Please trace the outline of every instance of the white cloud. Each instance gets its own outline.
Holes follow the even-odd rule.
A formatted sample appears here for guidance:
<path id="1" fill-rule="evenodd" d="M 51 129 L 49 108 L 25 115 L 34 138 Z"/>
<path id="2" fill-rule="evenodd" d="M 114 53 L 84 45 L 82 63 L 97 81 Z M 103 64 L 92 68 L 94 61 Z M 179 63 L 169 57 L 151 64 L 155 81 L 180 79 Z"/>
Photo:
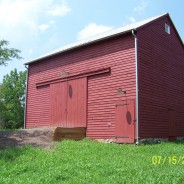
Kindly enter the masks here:
<path id="1" fill-rule="evenodd" d="M 71 10 L 71 8 L 64 2 L 60 5 L 56 5 L 52 6 L 47 10 L 47 14 L 54 16 L 63 16 L 70 12 Z"/>
<path id="2" fill-rule="evenodd" d="M 39 25 L 39 27 L 40 31 L 44 31 L 48 29 L 49 27 L 49 25 L 47 24 L 43 24 Z"/>
<path id="3" fill-rule="evenodd" d="M 149 5 L 149 1 L 146 1 L 142 0 L 141 3 L 141 4 L 134 8 L 134 11 L 139 12 L 144 11 L 147 7 Z"/>
<path id="4" fill-rule="evenodd" d="M 33 49 L 28 49 L 28 53 L 30 56 L 33 52 Z"/>
<path id="5" fill-rule="evenodd" d="M 29 24 L 27 23 L 33 19 L 33 18 L 30 17 L 32 16 L 34 17 L 35 8 L 38 6 L 39 2 L 40 1 L 29 1 L 17 0 L 13 1 L 7 0 L 2 0 L 0 4 L 0 22 L 1 24 L 11 26 L 11 27 L 16 25 L 17 24 L 24 22 L 26 20 L 28 21 L 25 23 Z M 32 18 L 31 19 L 27 19 L 30 18 Z"/>
<path id="6" fill-rule="evenodd" d="M 69 10 L 71 11 L 71 10 L 67 4 L 62 1 L 59 3 L 55 0 L 31 0 L 27 1 L 23 0 L 1 0 L 0 3 L 0 26 L 1 24 L 0 32 L 1 38 L 8 39 L 11 41 L 19 41 L 19 42 L 30 36 L 35 36 L 39 33 L 40 29 L 42 31 L 47 30 L 49 26 L 53 25 L 49 22 L 51 21 L 54 22 L 53 17 L 49 16 L 49 18 L 47 12 L 50 11 L 52 12 L 54 16 L 58 15 L 62 16 L 66 15 Z M 41 23 L 44 21 L 49 23 L 43 24 Z M 55 13 L 54 15 L 54 10 L 58 10 Z"/>
<path id="7" fill-rule="evenodd" d="M 128 18 L 130 22 L 131 20 L 132 23 L 136 22 L 135 18 L 133 17 L 130 17 Z"/>
<path id="8" fill-rule="evenodd" d="M 77 40 L 81 40 L 95 35 L 111 30 L 113 27 L 102 25 L 98 25 L 95 23 L 89 23 L 86 27 L 79 32 L 77 36 Z"/>
<path id="9" fill-rule="evenodd" d="M 53 20 L 49 21 L 49 24 L 55 24 L 55 22 L 56 21 Z"/>

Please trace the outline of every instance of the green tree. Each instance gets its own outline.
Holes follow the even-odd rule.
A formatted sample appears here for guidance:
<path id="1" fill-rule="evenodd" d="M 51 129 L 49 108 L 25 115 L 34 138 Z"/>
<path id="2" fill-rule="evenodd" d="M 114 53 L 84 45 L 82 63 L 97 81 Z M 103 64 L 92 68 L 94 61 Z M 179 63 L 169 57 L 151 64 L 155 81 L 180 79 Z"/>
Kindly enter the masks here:
<path id="1" fill-rule="evenodd" d="M 24 119 L 24 114 L 25 98 L 26 78 L 26 71 L 17 73 L 17 69 L 15 69 L 12 71 L 3 78 L 3 82 L 0 87 L 0 121 L 1 125 L 0 126 L 1 128 L 10 129 L 14 129 L 23 127 Z"/>
<path id="2" fill-rule="evenodd" d="M 7 61 L 9 61 L 13 59 L 13 58 L 17 59 L 21 59 L 20 55 L 19 57 L 20 50 L 12 48 L 7 48 L 7 46 L 9 43 L 8 41 L 4 40 L 0 40 L 0 65 L 4 65 L 5 66 L 7 65 Z"/>

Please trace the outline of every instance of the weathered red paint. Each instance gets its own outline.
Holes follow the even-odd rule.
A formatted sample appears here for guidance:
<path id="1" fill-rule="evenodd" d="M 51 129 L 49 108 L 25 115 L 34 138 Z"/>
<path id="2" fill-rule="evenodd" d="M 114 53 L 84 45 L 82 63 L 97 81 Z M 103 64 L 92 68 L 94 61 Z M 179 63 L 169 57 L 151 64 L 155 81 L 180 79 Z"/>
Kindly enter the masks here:
<path id="1" fill-rule="evenodd" d="M 72 80 L 53 84 L 52 83 L 50 87 L 51 89 L 51 94 L 50 99 L 51 103 L 50 108 L 51 106 L 50 119 L 51 125 L 54 127 L 64 127 L 68 128 L 79 127 L 86 127 L 86 113 L 87 85 L 86 78 L 79 78 L 81 79 Z"/>
<path id="2" fill-rule="evenodd" d="M 60 100 L 56 100 L 56 108 L 51 105 L 52 93 L 57 93 L 56 96 L 58 96 L 58 92 L 52 92 L 52 85 L 57 85 L 53 83 L 50 84 L 53 78 L 56 82 L 65 82 L 67 81 L 76 87 L 72 81 L 75 80 L 75 76 L 79 76 L 79 73 L 88 73 L 87 76 L 80 74 L 80 77 L 86 76 L 86 88 L 87 95 L 86 99 L 87 109 L 86 119 L 87 127 L 86 136 L 92 138 L 115 138 L 115 123 L 116 109 L 115 105 L 118 100 L 121 100 L 122 95 L 118 95 L 118 88 L 127 89 L 127 97 L 135 98 L 135 58 L 134 39 L 131 34 L 127 35 L 124 35 L 104 41 L 94 45 L 91 45 L 68 52 L 49 58 L 47 58 L 42 61 L 30 64 L 29 67 L 29 77 L 28 81 L 29 85 L 28 91 L 27 112 L 27 118 L 26 122 L 27 128 L 34 127 L 43 127 L 58 126 L 51 123 L 50 119 L 53 114 L 56 113 L 59 120 L 62 116 L 57 111 L 57 107 L 61 102 Z M 40 104 L 41 92 L 39 96 L 39 89 L 44 87 L 46 84 L 48 96 L 46 100 L 48 106 L 43 106 Z M 43 111 L 49 112 L 45 116 L 46 121 L 39 121 L 38 118 Z M 62 71 L 68 72 L 69 81 L 65 75 L 65 81 L 60 81 Z M 73 112 L 73 118 L 77 112 L 76 108 L 72 108 L 72 104 L 70 104 L 71 108 L 68 110 Z M 39 103 L 42 109 L 36 110 Z M 34 106 L 30 106 L 30 104 L 34 104 Z M 77 107 L 74 103 L 73 107 Z M 51 106 L 52 110 L 50 110 Z"/>
<path id="3" fill-rule="evenodd" d="M 168 133 L 168 137 L 176 137 L 176 115 L 174 110 L 173 109 L 169 109 L 168 112 L 168 126 L 169 130 Z"/>
<path id="4" fill-rule="evenodd" d="M 91 71 L 91 70 L 80 71 L 80 73 L 69 74 L 62 76 L 58 78 L 48 80 L 40 81 L 38 82 L 40 83 L 36 83 L 36 87 L 38 87 L 48 85 L 55 84 L 61 82 L 63 82 L 76 79 L 83 78 L 96 75 L 108 73 L 110 72 L 110 67 L 106 68 L 98 68 L 94 70 Z"/>
<path id="5" fill-rule="evenodd" d="M 184 92 L 184 47 L 173 24 L 168 16 L 165 16 L 144 27 L 137 32 L 138 39 L 139 81 L 139 122 L 139 134 L 140 138 L 169 138 L 169 129 L 168 110 L 172 108 L 175 112 L 175 118 L 176 134 L 177 137 L 184 137 L 184 100 L 183 96 Z M 171 34 L 165 33 L 164 27 L 166 22 L 170 26 L 171 30 Z"/>
<path id="6" fill-rule="evenodd" d="M 67 105 L 67 126 L 68 128 L 73 127 L 86 127 L 86 119 L 87 93 L 87 82 L 86 78 L 81 78 L 79 79 L 68 81 L 68 86 Z"/>
<path id="7" fill-rule="evenodd" d="M 57 54 L 29 64 L 28 92 L 27 101 L 26 128 L 58 126 L 65 127 L 86 127 L 86 136 L 94 139 L 109 138 L 114 138 L 125 135 L 130 138 L 126 140 L 117 138 L 117 142 L 134 142 L 136 119 L 135 124 L 131 121 L 131 126 L 122 123 L 128 120 L 122 115 L 127 113 L 125 107 L 116 106 L 117 101 L 121 101 L 126 99 L 131 103 L 130 110 L 133 118 L 135 111 L 136 91 L 135 47 L 134 38 L 130 32 L 122 35 L 117 35 L 113 37 Z M 184 100 L 183 96 L 184 92 L 184 47 L 175 28 L 168 15 L 165 15 L 137 29 L 138 45 L 138 60 L 139 104 L 139 138 L 157 138 L 180 137 L 184 136 Z M 166 33 L 164 28 L 166 22 L 171 28 L 171 34 Z M 119 89 L 127 91 L 127 94 L 118 94 Z M 173 109 L 175 115 L 169 115 L 169 109 Z M 69 91 L 72 91 L 72 98 L 70 98 Z M 171 131 L 175 125 L 175 131 Z"/>
<path id="8" fill-rule="evenodd" d="M 50 122 L 52 127 L 67 127 L 67 94 L 68 96 L 67 87 L 67 82 L 62 82 L 58 83 L 52 84 L 50 86 Z"/>
<path id="9" fill-rule="evenodd" d="M 133 99 L 129 100 L 128 99 L 120 101 L 116 104 L 116 141 L 122 143 L 134 143 L 135 135 L 135 100 Z"/>

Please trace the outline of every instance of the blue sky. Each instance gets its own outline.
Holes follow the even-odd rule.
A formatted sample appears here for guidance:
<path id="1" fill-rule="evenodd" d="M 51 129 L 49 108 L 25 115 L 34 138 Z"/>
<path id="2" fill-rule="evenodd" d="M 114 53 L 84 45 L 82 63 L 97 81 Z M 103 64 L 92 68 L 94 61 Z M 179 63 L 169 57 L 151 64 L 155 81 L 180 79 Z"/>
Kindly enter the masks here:
<path id="1" fill-rule="evenodd" d="M 13 47 L 22 50 L 21 55 L 24 59 L 20 61 L 16 60 L 9 62 L 8 67 L 0 66 L 0 83 L 2 80 L 4 75 L 8 74 L 13 69 L 17 67 L 18 71 L 25 70 L 24 63 L 65 45 L 90 36 L 137 21 L 160 15 L 164 13 L 169 13 L 183 41 L 184 41 L 184 15 L 183 10 L 184 4 L 184 0 L 127 0 L 129 1 L 121 0 L 0 0 L 0 39 L 4 39 L 10 41 L 9 47 Z"/>

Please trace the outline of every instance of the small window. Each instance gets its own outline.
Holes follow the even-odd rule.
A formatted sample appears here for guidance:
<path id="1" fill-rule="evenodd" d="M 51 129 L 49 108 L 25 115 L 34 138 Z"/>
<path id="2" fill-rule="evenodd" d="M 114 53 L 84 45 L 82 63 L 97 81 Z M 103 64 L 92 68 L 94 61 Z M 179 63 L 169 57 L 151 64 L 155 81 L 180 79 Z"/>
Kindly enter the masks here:
<path id="1" fill-rule="evenodd" d="M 165 32 L 169 34 L 170 34 L 170 26 L 169 25 L 165 23 Z"/>

